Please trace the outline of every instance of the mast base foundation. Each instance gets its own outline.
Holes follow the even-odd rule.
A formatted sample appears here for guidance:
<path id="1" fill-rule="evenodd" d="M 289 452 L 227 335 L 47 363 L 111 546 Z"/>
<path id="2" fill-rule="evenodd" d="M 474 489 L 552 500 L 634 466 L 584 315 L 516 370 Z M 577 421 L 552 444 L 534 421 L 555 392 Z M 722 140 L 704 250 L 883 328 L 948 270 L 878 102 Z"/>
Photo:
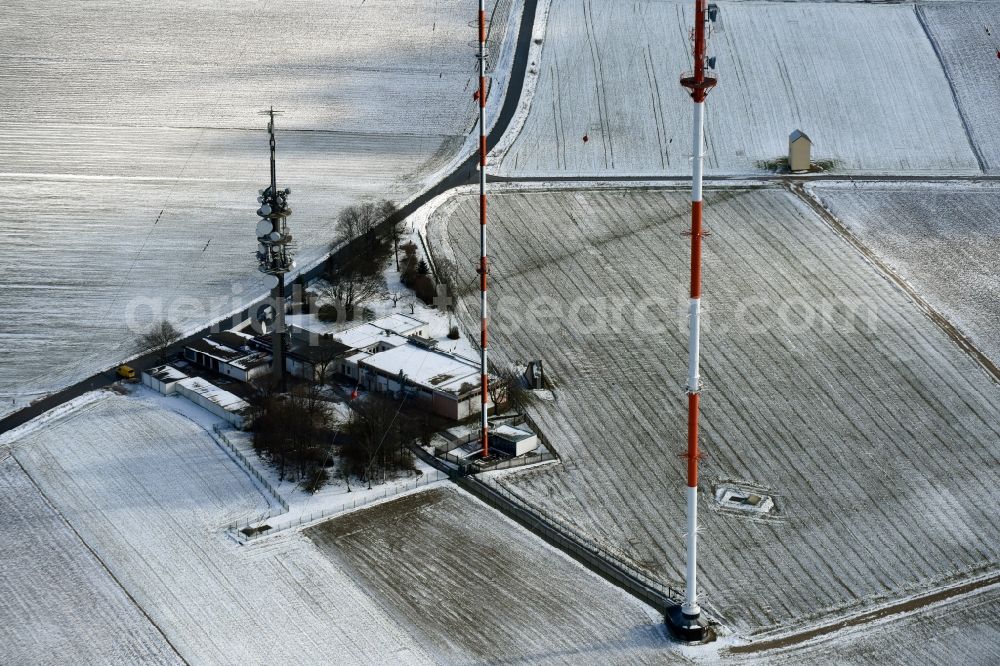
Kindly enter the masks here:
<path id="1" fill-rule="evenodd" d="M 704 612 L 692 617 L 683 612 L 682 606 L 678 604 L 668 608 L 665 617 L 665 622 L 673 637 L 680 642 L 687 644 L 706 644 L 716 640 L 716 634 L 715 627 L 706 618 Z"/>

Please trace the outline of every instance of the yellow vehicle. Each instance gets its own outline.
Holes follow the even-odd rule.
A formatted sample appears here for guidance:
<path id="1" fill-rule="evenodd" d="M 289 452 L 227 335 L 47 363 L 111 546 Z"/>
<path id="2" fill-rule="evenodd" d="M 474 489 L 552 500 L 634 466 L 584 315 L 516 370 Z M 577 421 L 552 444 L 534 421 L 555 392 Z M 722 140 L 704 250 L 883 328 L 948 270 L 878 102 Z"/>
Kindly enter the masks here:
<path id="1" fill-rule="evenodd" d="M 119 365 L 116 371 L 117 375 L 127 380 L 131 381 L 135 381 L 137 378 L 137 374 L 134 368 L 127 365 Z"/>

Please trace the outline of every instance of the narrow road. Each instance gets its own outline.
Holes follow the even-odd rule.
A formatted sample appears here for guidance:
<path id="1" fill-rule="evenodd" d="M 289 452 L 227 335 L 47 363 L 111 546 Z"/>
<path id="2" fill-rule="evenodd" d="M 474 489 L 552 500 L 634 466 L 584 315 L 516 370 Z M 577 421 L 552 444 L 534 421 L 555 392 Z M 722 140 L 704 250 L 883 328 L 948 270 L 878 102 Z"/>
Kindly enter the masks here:
<path id="1" fill-rule="evenodd" d="M 704 181 L 708 183 L 744 182 L 776 182 L 774 183 L 831 181 L 844 182 L 883 182 L 887 183 L 898 182 L 933 183 L 938 182 L 1000 182 L 1000 174 L 963 174 L 949 175 L 945 174 L 923 175 L 857 175 L 832 173 L 814 174 L 774 173 L 761 173 L 759 174 L 727 175 L 704 175 Z M 516 177 L 488 175 L 488 182 L 508 183 L 564 183 L 569 184 L 606 183 L 646 183 L 652 186 L 662 183 L 690 183 L 691 175 L 650 174 L 646 175 L 614 176 L 521 176 Z"/>
<path id="2" fill-rule="evenodd" d="M 528 62 L 528 58 L 536 12 L 537 0 L 524 0 L 524 8 L 521 16 L 511 73 L 506 96 L 496 121 L 487 137 L 488 148 L 492 149 L 506 131 L 518 107 Z M 117 380 L 113 368 L 107 368 L 35 402 L 28 406 L 0 420 L 0 435 L 54 408 L 87 392 L 108 386 Z M 453 188 L 474 182 L 479 157 L 474 152 L 448 175 L 399 209 L 396 219 L 404 219 L 433 198 Z M 171 345 L 167 352 L 172 355 L 182 350 L 185 345 L 214 331 L 222 330 L 247 317 L 267 300 L 259 299 L 247 305 L 245 309 L 230 319 L 203 328 Z M 146 353 L 128 360 L 129 365 L 139 368 L 149 367 L 158 363 L 159 355 L 155 353 Z M 308 280 L 318 276 L 323 270 L 325 261 L 302 274 Z"/>

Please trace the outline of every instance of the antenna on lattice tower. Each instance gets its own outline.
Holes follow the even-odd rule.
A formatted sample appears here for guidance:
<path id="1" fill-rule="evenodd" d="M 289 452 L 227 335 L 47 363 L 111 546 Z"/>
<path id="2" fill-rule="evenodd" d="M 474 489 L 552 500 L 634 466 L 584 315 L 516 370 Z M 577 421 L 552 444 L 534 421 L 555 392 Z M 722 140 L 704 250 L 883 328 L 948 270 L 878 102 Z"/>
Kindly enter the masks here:
<path id="1" fill-rule="evenodd" d="M 284 275 L 296 267 L 293 259 L 292 238 L 287 225 L 287 218 L 293 212 L 286 201 L 291 192 L 290 187 L 280 191 L 277 185 L 276 162 L 275 116 L 283 113 L 272 108 L 260 113 L 269 117 L 267 126 L 270 152 L 270 183 L 267 188 L 259 191 L 257 215 L 261 218 L 256 227 L 256 233 L 259 244 L 257 254 L 258 268 L 261 272 L 275 277 L 277 282 L 272 291 L 275 313 L 274 325 L 271 335 L 272 359 L 272 381 L 275 388 L 284 391 L 285 379 L 284 354 L 285 306 Z"/>

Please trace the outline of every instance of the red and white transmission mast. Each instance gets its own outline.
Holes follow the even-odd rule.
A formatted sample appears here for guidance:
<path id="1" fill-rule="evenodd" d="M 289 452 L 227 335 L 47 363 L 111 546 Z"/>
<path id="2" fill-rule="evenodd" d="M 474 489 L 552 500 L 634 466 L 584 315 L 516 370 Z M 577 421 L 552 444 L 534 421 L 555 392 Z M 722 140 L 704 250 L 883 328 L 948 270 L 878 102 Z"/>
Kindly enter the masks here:
<path id="1" fill-rule="evenodd" d="M 480 276 L 481 304 L 481 408 L 481 440 L 484 458 L 488 457 L 489 453 L 487 403 L 488 405 L 487 315 L 487 267 L 486 234 L 487 213 L 486 186 L 487 149 L 486 128 L 486 62 L 487 58 L 486 43 L 486 20 L 484 0 L 479 0 L 479 11 L 478 18 L 479 40 L 477 58 L 479 62 L 479 87 L 478 91 L 479 113 L 479 145 L 480 165 L 479 169 L 480 201 L 480 264 L 478 270 Z"/>
<path id="2" fill-rule="evenodd" d="M 699 605 L 697 592 L 698 464 L 698 428 L 700 385 L 699 361 L 701 274 L 702 206 L 703 147 L 704 143 L 704 102 L 709 90 L 717 84 L 717 77 L 708 71 L 706 22 L 710 18 L 714 23 L 718 10 L 714 5 L 709 6 L 706 0 L 695 0 L 694 53 L 693 72 L 683 74 L 679 83 L 688 89 L 693 100 L 692 183 L 691 270 L 689 312 L 689 368 L 686 391 L 688 396 L 687 463 L 687 482 L 686 495 L 687 511 L 685 595 L 683 603 L 668 610 L 668 622 L 677 638 L 690 642 L 701 642 L 712 639 L 712 633 Z"/>

